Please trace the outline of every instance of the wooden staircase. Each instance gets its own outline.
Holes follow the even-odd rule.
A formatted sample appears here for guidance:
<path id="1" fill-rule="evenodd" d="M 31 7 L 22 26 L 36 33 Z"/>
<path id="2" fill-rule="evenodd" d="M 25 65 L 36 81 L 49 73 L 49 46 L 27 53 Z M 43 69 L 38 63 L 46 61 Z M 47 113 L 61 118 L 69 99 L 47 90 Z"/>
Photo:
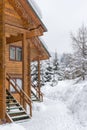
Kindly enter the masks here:
<path id="1" fill-rule="evenodd" d="M 42 103 L 43 99 L 43 94 L 40 90 L 39 92 L 37 85 L 36 87 L 32 82 L 31 89 L 31 97 L 32 101 L 41 101 Z"/>
<path id="2" fill-rule="evenodd" d="M 14 121 L 18 121 L 28 119 L 32 116 L 32 101 L 43 101 L 43 93 L 42 95 L 41 91 L 38 90 L 38 86 L 37 88 L 36 86 L 32 84 L 31 91 L 31 98 L 27 97 L 29 96 L 24 92 L 24 90 L 19 87 L 17 83 L 16 84 L 12 77 L 11 77 L 8 73 L 6 78 L 9 83 L 9 85 L 10 85 L 14 88 L 17 93 L 18 95 L 19 93 L 20 98 L 23 99 L 25 104 L 29 106 L 29 113 L 30 111 L 29 116 L 26 111 L 23 107 L 22 105 L 24 104 L 20 104 L 13 96 L 9 91 L 10 90 L 6 90 L 6 106 L 7 106 L 6 108 L 6 112 L 8 113 L 6 113 L 11 122 Z"/>
<path id="3" fill-rule="evenodd" d="M 6 104 L 7 108 L 6 106 L 6 111 L 9 116 L 12 120 L 12 121 L 16 121 L 28 119 L 30 118 L 28 114 L 27 114 L 25 110 L 17 101 L 7 89 L 6 91 Z"/>
<path id="4" fill-rule="evenodd" d="M 34 94 L 33 90 L 31 90 L 31 98 L 33 102 L 35 101 L 39 101 L 39 99 L 35 93 Z"/>
<path id="5" fill-rule="evenodd" d="M 29 113 L 28 115 L 25 109 L 24 109 L 22 105 L 24 104 L 20 104 L 12 95 L 7 89 L 6 92 L 6 99 L 7 113 L 8 118 L 9 118 L 13 121 L 17 121 L 21 120 L 28 119 L 31 117 L 32 117 L 32 101 L 30 97 L 29 99 L 29 97 L 24 91 L 24 90 L 19 87 L 17 83 L 16 84 L 14 80 L 11 79 L 13 79 L 8 73 L 6 78 L 9 83 L 9 85 L 10 85 L 14 88 L 17 93 L 18 95 L 19 93 L 20 99 L 23 99 L 24 101 L 25 107 L 26 109 L 28 105 L 29 107 L 29 111 L 28 109 Z"/>

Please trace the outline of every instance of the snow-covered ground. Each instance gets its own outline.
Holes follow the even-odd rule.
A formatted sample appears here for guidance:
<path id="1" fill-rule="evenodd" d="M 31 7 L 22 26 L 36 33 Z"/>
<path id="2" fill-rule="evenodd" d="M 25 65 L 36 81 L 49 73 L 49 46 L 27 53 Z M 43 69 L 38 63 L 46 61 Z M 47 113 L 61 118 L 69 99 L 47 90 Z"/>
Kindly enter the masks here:
<path id="1" fill-rule="evenodd" d="M 0 130 L 20 130 L 18 129 L 22 130 L 26 130 L 23 126 L 18 124 L 12 123 L 10 124 L 8 124 L 0 125 Z"/>
<path id="2" fill-rule="evenodd" d="M 87 81 L 77 83 L 77 80 L 66 80 L 64 81 L 60 81 L 57 86 L 53 87 L 52 87 L 48 84 L 42 88 L 42 90 L 44 94 L 44 102 L 40 103 L 33 103 L 33 117 L 26 122 L 24 122 L 17 124 L 9 124 L 0 126 L 0 130 L 8 130 L 12 129 L 13 130 L 17 130 L 17 127 L 22 130 L 87 130 Z"/>

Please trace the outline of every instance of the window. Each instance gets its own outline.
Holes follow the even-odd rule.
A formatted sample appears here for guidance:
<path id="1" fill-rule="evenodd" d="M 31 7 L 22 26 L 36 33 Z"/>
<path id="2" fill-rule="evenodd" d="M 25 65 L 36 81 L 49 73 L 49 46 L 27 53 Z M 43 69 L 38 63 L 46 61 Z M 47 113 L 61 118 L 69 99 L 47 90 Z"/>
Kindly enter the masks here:
<path id="1" fill-rule="evenodd" d="M 12 79 L 9 80 L 19 89 L 17 90 L 21 91 L 19 90 L 22 89 L 22 79 L 16 78 Z M 10 92 L 15 93 L 16 92 L 12 85 L 10 85 Z M 13 80 L 14 80 L 14 81 L 13 82 Z M 16 84 L 17 84 L 17 85 L 16 86 Z M 17 86 L 18 84 L 18 87 Z"/>
<path id="2" fill-rule="evenodd" d="M 10 47 L 10 58 L 11 60 L 15 60 L 15 48 L 14 47 Z"/>
<path id="3" fill-rule="evenodd" d="M 10 60 L 18 61 L 22 61 L 22 48 L 20 47 L 10 46 Z"/>
<path id="4" fill-rule="evenodd" d="M 20 48 L 16 48 L 16 60 L 21 61 L 22 61 L 22 49 Z"/>

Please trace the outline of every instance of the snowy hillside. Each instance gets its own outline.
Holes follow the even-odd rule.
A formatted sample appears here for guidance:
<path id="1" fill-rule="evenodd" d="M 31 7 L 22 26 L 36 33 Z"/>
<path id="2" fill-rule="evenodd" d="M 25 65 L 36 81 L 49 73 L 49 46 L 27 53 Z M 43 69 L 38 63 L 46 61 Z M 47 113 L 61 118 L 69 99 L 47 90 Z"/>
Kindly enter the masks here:
<path id="1" fill-rule="evenodd" d="M 13 130 L 15 130 L 16 126 L 15 125 L 18 125 L 19 129 L 20 129 L 21 126 L 21 130 L 87 130 L 87 81 L 82 82 L 84 81 L 77 82 L 77 80 L 67 80 L 63 81 L 59 81 L 58 85 L 54 87 L 53 87 L 48 84 L 42 88 L 42 90 L 44 94 L 44 102 L 40 103 L 39 102 L 35 103 L 33 103 L 33 115 L 32 119 L 31 119 L 26 122 L 22 122 L 18 124 L 13 124 L 9 124 L 2 126 L 0 126 L 0 130 L 10 130 L 11 127 L 12 127 Z M 14 129 L 12 126 L 13 125 L 14 125 L 14 127 Z"/>

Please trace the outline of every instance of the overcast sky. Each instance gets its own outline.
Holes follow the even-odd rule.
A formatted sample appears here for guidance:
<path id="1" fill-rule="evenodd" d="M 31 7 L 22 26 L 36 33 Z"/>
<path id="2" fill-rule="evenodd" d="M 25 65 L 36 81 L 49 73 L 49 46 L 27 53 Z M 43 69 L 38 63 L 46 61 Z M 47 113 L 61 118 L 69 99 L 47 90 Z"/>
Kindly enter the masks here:
<path id="1" fill-rule="evenodd" d="M 76 32 L 81 25 L 83 24 L 87 26 L 87 0 L 35 0 L 41 9 L 43 17 L 43 19 L 42 19 L 48 30 L 48 31 L 49 32 L 45 33 L 44 38 L 47 45 L 51 52 L 57 50 L 58 53 L 69 52 L 73 51 L 72 50 L 72 46 L 70 37 L 70 33 L 72 32 Z"/>

